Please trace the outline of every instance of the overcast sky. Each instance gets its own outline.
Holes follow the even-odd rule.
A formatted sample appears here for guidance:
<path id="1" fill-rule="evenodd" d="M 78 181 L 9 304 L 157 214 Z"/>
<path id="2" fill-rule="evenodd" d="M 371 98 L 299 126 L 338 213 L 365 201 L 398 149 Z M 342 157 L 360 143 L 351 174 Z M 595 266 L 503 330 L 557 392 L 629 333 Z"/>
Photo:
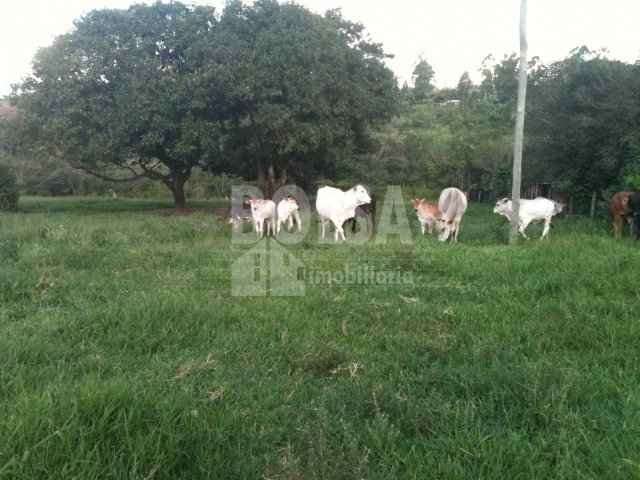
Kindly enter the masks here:
<path id="1" fill-rule="evenodd" d="M 463 72 L 468 71 L 477 81 L 479 64 L 486 55 L 493 54 L 498 60 L 506 53 L 516 52 L 519 48 L 518 41 L 519 0 L 299 0 L 298 2 L 319 13 L 331 8 L 342 8 L 344 17 L 364 24 L 373 40 L 383 43 L 387 52 L 396 56 L 388 62 L 401 82 L 409 80 L 417 59 L 422 56 L 432 65 L 436 73 L 436 83 L 439 87 L 454 86 Z M 545 63 L 563 58 L 575 47 L 585 45 L 593 49 L 608 48 L 611 57 L 633 63 L 640 57 L 640 29 L 637 25 L 640 14 L 640 0 L 529 0 L 529 33 L 530 55 L 540 56 Z M 124 8 L 135 2 L 131 0 L 22 0 L 3 2 L 0 30 L 0 96 L 9 93 L 11 84 L 19 81 L 29 73 L 32 58 L 39 47 L 50 45 L 55 36 L 71 30 L 73 20 L 90 10 L 98 8 Z M 224 6 L 224 0 L 197 0 L 184 2 Z"/>

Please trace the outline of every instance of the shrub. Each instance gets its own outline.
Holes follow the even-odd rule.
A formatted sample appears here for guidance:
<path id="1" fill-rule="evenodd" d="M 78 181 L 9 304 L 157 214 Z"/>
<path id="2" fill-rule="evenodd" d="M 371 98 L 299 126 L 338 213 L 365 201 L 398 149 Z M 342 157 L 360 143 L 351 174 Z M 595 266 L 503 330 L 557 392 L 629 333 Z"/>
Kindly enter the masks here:
<path id="1" fill-rule="evenodd" d="M 0 164 L 0 211 L 13 211 L 17 210 L 19 195 L 19 191 L 15 174 L 7 165 Z"/>

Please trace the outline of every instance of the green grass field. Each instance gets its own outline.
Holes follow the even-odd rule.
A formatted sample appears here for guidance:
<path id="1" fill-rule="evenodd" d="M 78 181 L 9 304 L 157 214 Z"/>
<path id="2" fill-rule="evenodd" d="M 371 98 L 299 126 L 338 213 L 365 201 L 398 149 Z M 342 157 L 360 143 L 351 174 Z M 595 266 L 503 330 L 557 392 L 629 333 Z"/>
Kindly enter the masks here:
<path id="1" fill-rule="evenodd" d="M 204 211 L 182 216 L 170 215 L 167 202 L 87 199 L 23 199 L 20 213 L 0 215 L 0 479 L 488 479 L 640 478 L 640 300 L 638 285 L 640 246 L 628 238 L 617 242 L 610 238 L 606 221 L 558 218 L 547 242 L 532 240 L 513 247 L 503 244 L 508 226 L 486 206 L 472 205 L 464 220 L 460 244 L 452 246 L 414 235 L 415 244 L 317 245 L 313 235 L 289 249 L 310 271 L 341 272 L 348 267 L 408 273 L 413 283 L 307 285 L 304 297 L 231 297 L 231 264 L 250 247 L 232 245 L 230 227 Z"/>

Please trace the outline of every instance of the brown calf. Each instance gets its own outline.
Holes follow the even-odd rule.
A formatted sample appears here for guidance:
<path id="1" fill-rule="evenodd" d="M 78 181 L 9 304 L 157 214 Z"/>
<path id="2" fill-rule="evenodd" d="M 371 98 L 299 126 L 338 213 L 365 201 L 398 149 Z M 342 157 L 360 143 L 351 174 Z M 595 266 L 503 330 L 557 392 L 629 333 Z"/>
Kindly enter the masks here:
<path id="1" fill-rule="evenodd" d="M 427 226 L 429 235 L 433 232 L 433 227 L 436 223 L 436 221 L 442 217 L 442 215 L 437 205 L 428 202 L 424 199 L 416 199 L 418 198 L 412 200 L 412 205 L 416 213 L 421 226 L 422 234 L 425 234 L 425 225 Z"/>
<path id="2" fill-rule="evenodd" d="M 612 219 L 614 234 L 614 238 L 620 238 L 622 233 L 623 228 L 625 221 L 631 225 L 632 219 L 632 212 L 629 203 L 629 199 L 633 192 L 623 191 L 624 192 L 619 192 L 613 195 L 611 199 L 609 209 Z"/>

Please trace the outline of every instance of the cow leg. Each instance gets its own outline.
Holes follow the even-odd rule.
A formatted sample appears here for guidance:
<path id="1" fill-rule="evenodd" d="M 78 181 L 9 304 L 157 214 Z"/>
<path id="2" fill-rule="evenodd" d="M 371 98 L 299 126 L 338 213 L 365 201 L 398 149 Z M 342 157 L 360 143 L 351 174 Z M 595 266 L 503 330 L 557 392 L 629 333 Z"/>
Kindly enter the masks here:
<path id="1" fill-rule="evenodd" d="M 326 220 L 322 217 L 320 218 L 321 226 L 321 238 L 323 239 L 325 238 Z"/>
<path id="2" fill-rule="evenodd" d="M 519 227 L 519 231 L 521 234 L 525 239 L 529 239 L 530 238 L 526 235 L 525 231 L 529 223 L 530 222 L 523 223 L 525 222 L 520 222 Z"/>
<path id="3" fill-rule="evenodd" d="M 423 235 L 425 234 L 425 224 L 422 222 L 420 222 L 422 236 Z"/>
<path id="4" fill-rule="evenodd" d="M 622 216 L 618 215 L 615 215 L 613 219 L 614 238 L 620 238 L 622 234 L 624 220 L 623 220 Z"/>
<path id="5" fill-rule="evenodd" d="M 461 224 L 461 220 L 456 220 L 455 222 L 454 220 L 455 233 L 454 238 L 454 242 L 457 243 Z"/>
<path id="6" fill-rule="evenodd" d="M 298 232 L 302 232 L 302 224 L 300 215 L 298 211 L 296 210 L 294 213 L 295 219 L 297 226 Z"/>
<path id="7" fill-rule="evenodd" d="M 291 231 L 293 227 L 293 216 L 291 213 L 288 218 L 288 231 Z"/>
<path id="8" fill-rule="evenodd" d="M 544 226 L 541 238 L 542 239 L 546 238 L 547 235 L 549 231 L 551 221 L 551 217 L 547 217 L 544 222 Z"/>

